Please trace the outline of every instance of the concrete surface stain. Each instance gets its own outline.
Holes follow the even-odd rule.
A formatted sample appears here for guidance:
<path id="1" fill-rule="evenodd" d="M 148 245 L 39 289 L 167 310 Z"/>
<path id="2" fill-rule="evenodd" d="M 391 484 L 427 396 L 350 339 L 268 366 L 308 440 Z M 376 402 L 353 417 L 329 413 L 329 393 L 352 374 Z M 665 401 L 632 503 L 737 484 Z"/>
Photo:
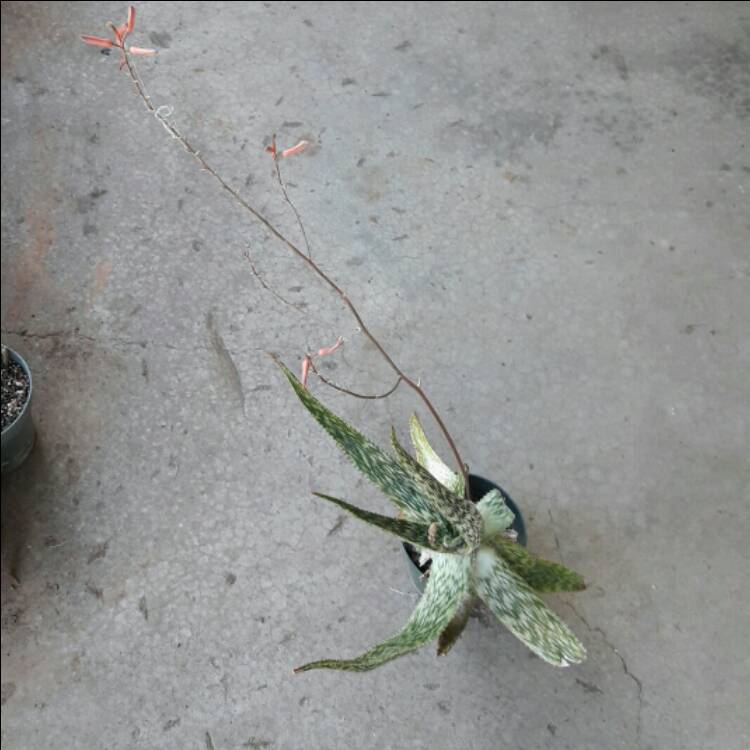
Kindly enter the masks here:
<path id="1" fill-rule="evenodd" d="M 580 685 L 584 690 L 585 692 L 593 694 L 603 694 L 603 690 L 593 683 L 585 681 L 579 678 L 576 678 L 576 683 Z"/>
<path id="2" fill-rule="evenodd" d="M 3 682 L 0 688 L 0 705 L 4 706 L 11 699 L 15 693 L 17 689 L 16 683 L 11 682 Z"/>
<path id="3" fill-rule="evenodd" d="M 110 540 L 106 540 L 105 542 L 97 544 L 92 550 L 87 559 L 87 564 L 90 565 L 95 561 L 106 557 Z"/>
<path id="4" fill-rule="evenodd" d="M 171 35 L 165 31 L 160 32 L 154 31 L 149 34 L 149 38 L 152 43 L 156 46 L 161 48 L 168 49 L 170 46 L 172 39 Z"/>
<path id="5" fill-rule="evenodd" d="M 206 316 L 206 327 L 209 333 L 211 345 L 217 356 L 220 374 L 237 404 L 240 408 L 244 410 L 245 397 L 240 374 L 235 362 L 226 346 L 217 326 L 213 311 L 209 311 Z"/>
<path id="6" fill-rule="evenodd" d="M 97 599 L 101 601 L 103 598 L 103 591 L 101 588 L 90 582 L 87 582 L 85 588 L 86 591 Z"/>
<path id="7" fill-rule="evenodd" d="M 50 32 L 55 29 L 54 8 L 45 7 L 45 3 L 38 4 L 15 2 L 7 2 L 2 5 L 3 25 L 10 25 L 21 27 L 25 33 L 4 35 L 3 42 L 0 46 L 0 71 L 3 79 L 12 77 L 17 64 L 22 63 L 29 50 L 28 39 L 46 35 L 48 40 L 53 36 Z"/>
<path id="8" fill-rule="evenodd" d="M 51 190 L 46 190 L 39 195 L 30 197 L 30 206 L 26 215 L 26 220 L 29 242 L 24 247 L 15 265 L 15 276 L 11 286 L 14 290 L 14 296 L 6 314 L 5 326 L 13 329 L 24 315 L 26 303 L 33 288 L 40 279 L 45 279 L 44 264 L 46 256 L 56 239 L 56 234 L 50 218 L 54 201 L 54 195 Z M 8 270 L 13 274 L 13 267 Z"/>
<path id="9" fill-rule="evenodd" d="M 601 45 L 590 55 L 594 61 L 601 59 L 606 60 L 612 64 L 617 72 L 621 80 L 625 81 L 629 81 L 629 71 L 624 56 L 617 48 L 606 45 Z"/>
<path id="10" fill-rule="evenodd" d="M 181 718 L 175 718 L 167 721 L 162 727 L 162 731 L 166 733 L 181 723 Z"/>
<path id="11" fill-rule="evenodd" d="M 65 462 L 66 484 L 69 488 L 75 485 L 80 481 L 81 475 L 81 470 L 76 460 L 73 456 L 69 456 Z"/>
<path id="12" fill-rule="evenodd" d="M 484 117 L 466 116 L 444 124 L 441 135 L 441 141 L 446 150 L 468 149 L 475 159 L 485 155 L 490 155 L 499 160 L 517 159 L 525 149 L 534 144 L 549 147 L 563 123 L 562 115 L 558 113 L 535 112 L 523 109 L 502 109 Z"/>
<path id="13" fill-rule="evenodd" d="M 107 191 L 106 189 L 94 188 L 91 192 L 84 196 L 78 197 L 76 200 L 76 208 L 79 214 L 85 214 L 93 209 L 98 199 L 106 195 Z"/>
<path id="14" fill-rule="evenodd" d="M 89 307 L 93 306 L 96 301 L 106 290 L 113 266 L 112 261 L 108 259 L 103 259 L 97 263 L 94 273 L 94 277 L 89 298 Z"/>
<path id="15" fill-rule="evenodd" d="M 690 44 L 678 48 L 669 55 L 667 64 L 678 71 L 686 87 L 694 93 L 716 102 L 722 110 L 733 112 L 739 119 L 747 119 L 750 115 L 750 49 L 746 41 L 726 41 L 702 32 L 694 34 Z"/>
<path id="16" fill-rule="evenodd" d="M 250 748 L 250 750 L 261 750 L 272 746 L 273 742 L 269 740 L 262 739 L 251 736 L 246 742 L 241 745 L 245 748 Z"/>
<path id="17" fill-rule="evenodd" d="M 327 538 L 339 532 L 343 526 L 347 519 L 345 515 L 340 514 L 331 528 L 327 531 Z"/>

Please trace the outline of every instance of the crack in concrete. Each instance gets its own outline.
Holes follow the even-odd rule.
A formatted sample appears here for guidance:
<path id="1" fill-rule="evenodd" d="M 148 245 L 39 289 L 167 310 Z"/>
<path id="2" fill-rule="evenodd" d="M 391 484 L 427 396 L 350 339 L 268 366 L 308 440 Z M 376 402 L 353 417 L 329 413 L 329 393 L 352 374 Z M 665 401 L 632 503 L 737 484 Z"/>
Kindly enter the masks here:
<path id="1" fill-rule="evenodd" d="M 625 659 L 614 644 L 610 641 L 605 631 L 600 626 L 592 626 L 588 621 L 577 609 L 573 603 L 566 601 L 565 603 L 574 613 L 589 631 L 599 633 L 606 646 L 617 656 L 621 663 L 624 674 L 632 680 L 636 686 L 637 690 L 638 706 L 637 715 L 636 732 L 637 746 L 641 748 L 642 721 L 643 697 L 643 684 L 641 680 L 631 672 Z M 560 542 L 555 527 L 555 520 L 551 508 L 548 508 L 548 514 L 552 524 L 552 529 L 561 564 L 565 564 Z"/>
<path id="2" fill-rule="evenodd" d="M 552 526 L 553 534 L 560 561 L 564 566 L 565 563 L 563 555 L 559 538 L 556 531 L 556 524 L 551 508 L 548 508 L 548 513 Z"/>
<path id="3" fill-rule="evenodd" d="M 643 683 L 629 668 L 626 660 L 614 644 L 609 639 L 605 631 L 600 626 L 592 626 L 588 621 L 577 609 L 571 602 L 564 602 L 568 606 L 589 631 L 598 633 L 607 647 L 616 655 L 622 666 L 624 674 L 632 680 L 636 686 L 637 690 L 638 706 L 637 714 L 636 735 L 638 747 L 641 747 L 642 721 L 643 697 Z"/>

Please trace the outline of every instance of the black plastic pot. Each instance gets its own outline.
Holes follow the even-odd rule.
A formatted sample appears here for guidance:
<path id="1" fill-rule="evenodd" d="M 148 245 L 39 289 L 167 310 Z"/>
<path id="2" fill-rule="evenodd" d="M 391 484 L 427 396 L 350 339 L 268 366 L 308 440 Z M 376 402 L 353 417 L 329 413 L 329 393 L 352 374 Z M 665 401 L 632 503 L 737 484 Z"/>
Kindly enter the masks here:
<path id="1" fill-rule="evenodd" d="M 517 542 L 525 547 L 527 543 L 525 524 L 521 513 L 517 505 L 503 489 L 489 480 L 470 474 L 469 479 L 472 500 L 476 502 L 493 489 L 497 490 L 501 493 L 506 504 L 514 514 L 515 518 L 510 528 L 517 532 Z M 411 580 L 419 593 L 423 593 L 426 585 L 426 580 L 423 576 L 423 571 L 418 567 L 411 554 L 415 549 L 407 543 L 403 543 L 402 548 L 404 552 Z"/>
<path id="2" fill-rule="evenodd" d="M 1 432 L 1 470 L 3 474 L 12 471 L 21 465 L 29 455 L 35 443 L 35 430 L 32 419 L 31 406 L 33 389 L 31 372 L 26 362 L 18 353 L 8 348 L 7 350 L 11 360 L 15 361 L 23 370 L 29 382 L 28 397 L 21 412 L 15 420 Z"/>

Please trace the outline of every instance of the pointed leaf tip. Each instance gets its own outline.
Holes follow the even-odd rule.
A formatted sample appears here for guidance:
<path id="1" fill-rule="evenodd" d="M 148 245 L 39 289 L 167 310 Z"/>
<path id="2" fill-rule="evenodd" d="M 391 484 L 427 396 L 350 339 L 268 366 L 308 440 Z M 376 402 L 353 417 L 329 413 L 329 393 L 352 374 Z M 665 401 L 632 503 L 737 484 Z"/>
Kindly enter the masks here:
<path id="1" fill-rule="evenodd" d="M 490 540 L 492 546 L 514 572 L 530 585 L 536 592 L 556 592 L 581 591 L 586 588 L 585 580 L 581 575 L 561 564 L 536 557 L 512 540 L 501 535 L 497 535 Z"/>
<path id="2" fill-rule="evenodd" d="M 552 665 L 562 667 L 580 663 L 586 659 L 586 651 L 582 643 L 568 627 L 534 592 L 528 584 L 509 567 L 507 563 L 493 551 L 484 546 L 477 555 L 476 574 L 476 592 L 498 619 L 535 654 Z"/>
<path id="3" fill-rule="evenodd" d="M 429 525 L 404 519 L 390 517 L 364 510 L 332 496 L 317 492 L 311 493 L 336 505 L 361 520 L 382 530 L 392 534 L 416 547 L 449 554 L 460 553 L 465 551 L 460 539 L 455 538 L 446 528 L 435 523 Z"/>
<path id="4" fill-rule="evenodd" d="M 481 498 L 477 504 L 477 508 L 483 518 L 484 526 L 484 535 L 489 538 L 504 533 L 513 523 L 515 519 L 515 515 L 506 504 L 502 493 L 497 489 L 493 489 Z"/>
<path id="5" fill-rule="evenodd" d="M 403 629 L 397 634 L 354 659 L 326 659 L 312 662 L 301 667 L 296 671 L 306 671 L 312 669 L 333 669 L 358 672 L 368 671 L 385 663 L 417 649 L 437 637 L 449 623 L 468 590 L 469 584 L 469 564 L 467 559 L 449 555 L 436 555 L 434 560 L 426 590 Z"/>
<path id="6" fill-rule="evenodd" d="M 445 464 L 432 447 L 416 414 L 412 414 L 410 421 L 410 434 L 417 461 L 442 484 L 457 495 L 464 496 L 465 491 L 463 475 L 455 473 Z"/>
<path id="7" fill-rule="evenodd" d="M 431 510 L 428 504 L 401 465 L 372 442 L 343 420 L 329 410 L 310 393 L 291 371 L 276 357 L 271 357 L 284 374 L 303 405 L 346 454 L 356 467 L 381 489 L 398 508 L 406 513 L 410 519 L 431 523 L 436 520 L 440 520 Z"/>

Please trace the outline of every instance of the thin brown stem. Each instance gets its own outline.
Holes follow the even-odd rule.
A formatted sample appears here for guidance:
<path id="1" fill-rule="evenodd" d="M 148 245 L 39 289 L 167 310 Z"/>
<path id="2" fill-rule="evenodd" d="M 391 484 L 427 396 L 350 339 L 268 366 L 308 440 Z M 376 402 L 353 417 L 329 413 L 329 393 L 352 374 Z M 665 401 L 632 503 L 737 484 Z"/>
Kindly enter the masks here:
<path id="1" fill-rule="evenodd" d="M 291 302 L 284 297 L 266 282 L 256 267 L 250 255 L 246 250 L 243 254 L 249 264 L 252 272 L 262 287 L 282 303 L 296 310 L 301 313 L 306 313 L 305 308 L 299 304 Z"/>
<path id="2" fill-rule="evenodd" d="M 386 398 L 392 394 L 404 379 L 399 375 L 393 386 L 387 391 L 381 394 L 363 394 L 339 385 L 328 379 L 319 372 L 310 356 L 308 355 L 311 370 L 318 378 L 322 382 L 333 389 L 359 399 L 368 400 L 377 400 Z"/>
<path id="3" fill-rule="evenodd" d="M 290 207 L 294 214 L 298 225 L 303 237 L 304 242 L 308 257 L 311 258 L 312 256 L 311 248 L 303 221 L 296 207 L 289 196 L 286 186 L 282 178 L 280 167 L 280 163 L 279 156 L 276 149 L 276 137 L 274 134 L 273 139 L 273 156 L 276 175 L 280 189 L 285 200 Z"/>
<path id="4" fill-rule="evenodd" d="M 179 142 L 205 172 L 212 176 L 222 189 L 230 195 L 234 201 L 264 226 L 269 233 L 283 244 L 315 273 L 330 289 L 336 293 L 355 319 L 362 332 L 370 341 L 396 375 L 418 395 L 434 419 L 449 446 L 464 481 L 467 497 L 470 497 L 468 474 L 466 466 L 451 435 L 439 414 L 420 384 L 405 374 L 399 367 L 366 325 L 357 309 L 343 290 L 313 259 L 289 239 L 261 213 L 244 199 L 206 160 L 200 152 L 184 137 L 170 120 L 171 108 L 155 107 L 136 71 L 127 51 L 123 47 L 122 51 L 126 67 L 137 92 L 149 112 L 155 116 L 172 138 Z"/>

